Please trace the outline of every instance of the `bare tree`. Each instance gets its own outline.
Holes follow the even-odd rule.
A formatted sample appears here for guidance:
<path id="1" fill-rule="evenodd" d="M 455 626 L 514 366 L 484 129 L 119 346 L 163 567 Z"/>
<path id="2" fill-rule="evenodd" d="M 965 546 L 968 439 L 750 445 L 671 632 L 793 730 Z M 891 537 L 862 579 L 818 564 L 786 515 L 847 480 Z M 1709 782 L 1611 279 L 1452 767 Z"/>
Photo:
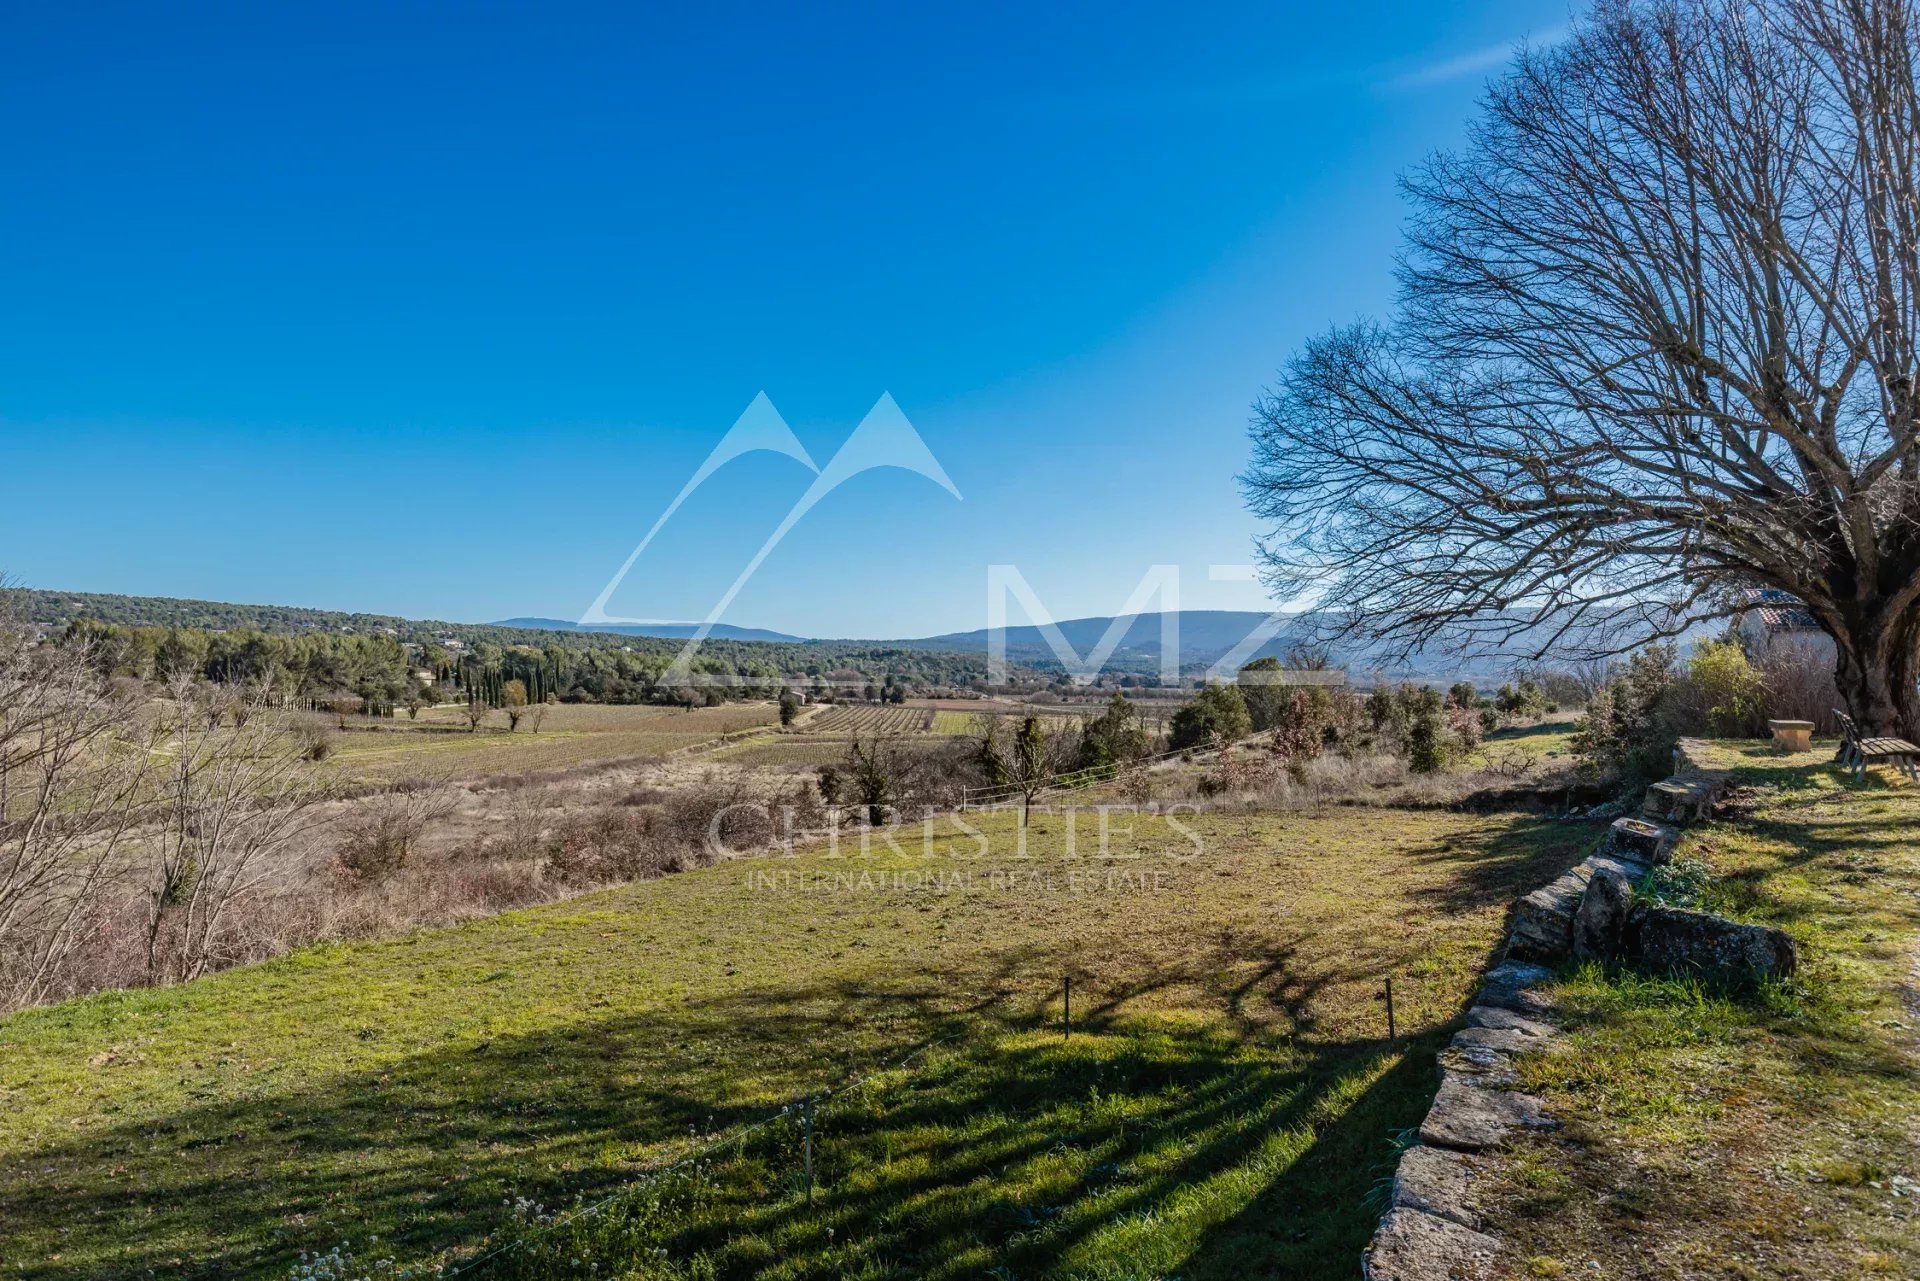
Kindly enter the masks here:
<path id="1" fill-rule="evenodd" d="M 470 691 L 464 714 L 469 723 L 470 732 L 476 732 L 491 713 L 492 709 L 485 701 L 476 694 Z"/>
<path id="2" fill-rule="evenodd" d="M 1685 0 L 1633 5 L 1607 0 L 1560 45 L 1520 53 L 1462 153 L 1437 157 L 1406 183 L 1415 210 L 1399 320 L 1388 329 L 1359 325 L 1310 343 L 1255 411 L 1255 458 L 1243 481 L 1253 510 L 1273 524 L 1262 551 L 1274 589 L 1289 596 L 1317 587 L 1344 629 L 1405 649 L 1437 640 L 1471 650 L 1522 641 L 1535 656 L 1606 654 L 1732 611 L 1747 588 L 1775 587 L 1802 599 L 1838 647 L 1837 684 L 1853 714 L 1876 731 L 1914 725 L 1920 661 L 1920 99 L 1914 68 L 1920 26 L 1906 0 Z"/>
<path id="3" fill-rule="evenodd" d="M 1018 793 L 1022 800 L 1022 827 L 1029 822 L 1032 803 L 1040 793 L 1078 763 L 1081 737 L 1077 726 L 1049 723 L 1046 719 L 1030 715 L 1018 719 L 1008 716 L 984 716 L 979 719 L 978 747 L 980 759 L 990 779 Z"/>
<path id="4" fill-rule="evenodd" d="M 539 733 L 542 725 L 551 708 L 551 702 L 536 702 L 527 706 L 522 714 L 529 724 L 531 732 L 535 735 Z"/>
<path id="5" fill-rule="evenodd" d="M 22 630 L 0 629 L 0 1008 L 19 1008 L 47 997 L 63 963 L 84 939 L 85 930 L 129 844 L 138 805 L 150 783 L 151 758 L 129 739 L 136 717 L 135 701 L 97 671 L 86 648 L 41 646 Z"/>
<path id="6" fill-rule="evenodd" d="M 216 957 L 228 930 L 231 911 L 273 871 L 276 859 L 293 848 L 314 823 L 314 806 L 329 794 L 325 778 L 307 768 L 301 743 L 288 725 L 276 719 L 252 718 L 244 728 L 208 728 L 202 701 L 207 692 L 185 679 L 173 682 L 167 711 L 155 725 L 153 751 L 165 761 L 159 788 L 157 822 L 146 834 L 148 855 L 144 866 L 147 970 L 150 982 L 185 981 L 198 977 Z"/>

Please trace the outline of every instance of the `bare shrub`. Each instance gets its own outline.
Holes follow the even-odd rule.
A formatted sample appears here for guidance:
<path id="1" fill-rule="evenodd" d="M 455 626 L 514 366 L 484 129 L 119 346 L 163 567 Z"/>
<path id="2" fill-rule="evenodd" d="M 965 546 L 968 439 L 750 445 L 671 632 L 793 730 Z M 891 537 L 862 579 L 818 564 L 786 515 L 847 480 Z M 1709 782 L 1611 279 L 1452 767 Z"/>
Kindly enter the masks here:
<path id="1" fill-rule="evenodd" d="M 682 869 L 687 863 L 679 844 L 654 811 L 619 808 L 605 808 L 572 814 L 562 821 L 546 841 L 546 872 L 561 884 L 575 887 L 650 878 Z"/>
<path id="2" fill-rule="evenodd" d="M 523 790 L 513 793 L 507 800 L 505 822 L 484 842 L 480 852 L 484 858 L 514 862 L 536 862 L 545 852 L 546 823 L 544 813 L 550 798 L 543 791 Z"/>
<path id="3" fill-rule="evenodd" d="M 199 689 L 186 680 L 173 683 L 168 714 L 156 721 L 151 751 L 164 759 L 156 825 L 142 833 L 146 850 L 140 873 L 146 904 L 146 969 L 149 982 L 189 981 L 207 971 L 222 948 L 236 905 L 261 884 L 275 858 L 295 845 L 313 827 L 315 806 L 328 795 L 326 781 L 306 768 L 299 737 L 282 721 L 255 718 L 239 729 L 208 728 Z"/>
<path id="4" fill-rule="evenodd" d="M 711 862 L 729 853 L 770 846 L 777 835 L 776 817 L 766 797 L 749 789 L 741 778 L 721 776 L 710 771 L 696 783 L 672 794 L 661 811 L 666 827 L 693 866 Z"/>
<path id="5" fill-rule="evenodd" d="M 966 788 L 986 785 L 991 781 L 974 741 L 958 737 L 933 745 L 919 745 L 899 751 L 893 763 L 895 803 L 904 810 L 919 812 L 950 809 L 958 806 Z M 1074 763 L 1069 756 L 1062 764 L 1070 769 Z"/>
<path id="6" fill-rule="evenodd" d="M 804 778 L 792 790 L 780 797 L 778 802 L 784 826 L 791 832 L 802 832 L 820 829 L 829 821 L 827 809 L 817 787 Z"/>
<path id="7" fill-rule="evenodd" d="M 456 919 L 456 914 L 486 915 L 543 901 L 551 896 L 543 882 L 540 868 L 535 864 L 491 862 L 451 869 L 440 883 L 445 886 L 448 906 L 440 919 Z"/>
<path id="8" fill-rule="evenodd" d="M 377 883 L 388 879 L 408 862 L 428 828 L 451 814 L 455 806 L 453 794 L 446 781 L 409 781 L 381 794 L 361 799 L 339 823 L 344 835 L 334 854 L 335 865 L 347 878 L 364 883 Z"/>
<path id="9" fill-rule="evenodd" d="M 133 835 L 136 806 L 152 780 L 153 758 L 128 741 L 137 725 L 134 705 L 124 690 L 97 674 L 88 649 L 43 647 L 24 631 L 0 630 L 0 1007 L 17 1007 L 45 998 L 59 982 L 59 970 L 86 939 L 100 913 L 109 875 Z"/>
<path id="10" fill-rule="evenodd" d="M 298 719 L 293 728 L 301 758 L 313 763 L 323 762 L 331 755 L 334 747 L 334 729 L 323 716 L 309 715 Z M 245 728 L 245 718 L 236 728 Z"/>
<path id="11" fill-rule="evenodd" d="M 1784 644 L 1773 648 L 1757 665 L 1764 693 L 1765 716 L 1774 719 L 1794 719 L 1812 721 L 1820 733 L 1835 733 L 1838 727 L 1832 711 L 1842 705 L 1830 657 L 1810 647 Z"/>
<path id="12" fill-rule="evenodd" d="M 1202 796 L 1244 796 L 1251 792 L 1270 788 L 1284 773 L 1282 767 L 1285 758 L 1278 754 L 1234 751 L 1216 738 L 1214 745 L 1218 753 L 1212 768 L 1201 775 L 1199 789 Z"/>
<path id="13" fill-rule="evenodd" d="M 1135 805 L 1145 804 L 1152 798 L 1154 790 L 1152 775 L 1147 767 L 1136 763 L 1123 767 L 1116 781 L 1116 790 L 1127 803 Z"/>

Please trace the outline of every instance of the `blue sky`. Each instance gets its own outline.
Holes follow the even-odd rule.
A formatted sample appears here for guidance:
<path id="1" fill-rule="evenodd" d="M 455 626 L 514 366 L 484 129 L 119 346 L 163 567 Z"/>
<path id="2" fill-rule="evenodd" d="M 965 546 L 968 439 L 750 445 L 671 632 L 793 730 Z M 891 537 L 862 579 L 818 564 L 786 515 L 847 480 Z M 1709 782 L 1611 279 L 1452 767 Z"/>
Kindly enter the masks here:
<path id="1" fill-rule="evenodd" d="M 473 621 L 525 614 L 577 617 L 755 394 L 763 391 L 821 463 L 889 391 L 962 495 L 897 469 L 855 476 L 799 521 L 728 610 L 726 621 L 816 635 L 916 635 L 984 624 L 987 564 L 1016 564 L 1055 618 L 1115 612 L 1151 564 L 1179 564 L 1185 607 L 1258 608 L 1256 585 L 1207 582 L 1207 565 L 1247 561 L 1255 528 L 1238 503 L 1248 404 L 1306 335 L 1389 307 L 1401 219 L 1396 175 L 1462 136 L 1482 86 L 1516 39 L 1553 37 L 1565 3 L 1413 4 L 812 6 L 13 6 L 0 48 L 0 433 L 9 481 L 0 511 L 0 572 L 34 586 L 311 605 Z M 793 459 L 761 454 L 735 462 L 687 501 L 607 607 L 625 616 L 702 618 L 813 478 Z"/>

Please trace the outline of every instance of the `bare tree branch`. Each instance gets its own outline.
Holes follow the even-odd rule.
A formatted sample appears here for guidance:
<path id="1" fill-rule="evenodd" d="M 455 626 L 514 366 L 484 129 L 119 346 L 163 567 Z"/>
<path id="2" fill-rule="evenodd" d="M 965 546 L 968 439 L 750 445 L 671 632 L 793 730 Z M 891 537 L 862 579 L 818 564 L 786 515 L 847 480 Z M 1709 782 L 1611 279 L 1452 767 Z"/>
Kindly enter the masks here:
<path id="1" fill-rule="evenodd" d="M 1521 53 L 1461 154 L 1436 156 L 1405 184 L 1414 208 L 1399 317 L 1391 327 L 1356 325 L 1309 344 L 1256 409 L 1246 496 L 1272 529 L 1260 548 L 1271 585 L 1282 595 L 1314 594 L 1352 630 L 1406 651 L 1438 640 L 1464 650 L 1513 644 L 1573 656 L 1610 653 L 1729 613 L 1745 589 L 1769 585 L 1799 596 L 1837 642 L 1839 686 L 1858 716 L 1879 728 L 1912 721 L 1920 662 L 1920 430 L 1915 347 L 1920 330 L 1920 97 L 1915 76 L 1916 20 L 1906 2 L 1686 0 L 1637 6 L 1606 0 L 1564 45 Z"/>

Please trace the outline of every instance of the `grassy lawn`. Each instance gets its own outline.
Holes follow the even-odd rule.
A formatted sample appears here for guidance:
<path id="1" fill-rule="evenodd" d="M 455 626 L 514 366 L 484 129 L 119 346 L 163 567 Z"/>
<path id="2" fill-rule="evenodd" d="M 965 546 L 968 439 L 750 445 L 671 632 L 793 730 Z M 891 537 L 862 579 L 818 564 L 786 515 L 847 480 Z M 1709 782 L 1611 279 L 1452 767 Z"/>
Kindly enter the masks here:
<path id="1" fill-rule="evenodd" d="M 1531 1061 L 1526 1074 L 1568 1124 L 1561 1136 L 1530 1144 L 1516 1168 L 1502 1232 L 1520 1243 L 1521 1275 L 1633 1278 L 1841 1278 L 1920 1275 L 1919 1011 L 1909 990 L 1920 945 L 1920 790 L 1885 773 L 1856 788 L 1831 768 L 1832 747 L 1783 758 L 1758 745 L 1721 744 L 1709 764 L 1731 769 L 1741 786 L 1727 820 L 1689 832 L 1677 853 L 1709 864 L 1715 876 L 1704 906 L 1732 916 L 1782 926 L 1802 944 L 1802 970 L 1791 983 L 1740 996 L 1701 990 L 1696 984 L 1577 973 L 1561 989 L 1578 1027 L 1565 1051 Z"/>
<path id="2" fill-rule="evenodd" d="M 500 713 L 479 733 L 465 733 L 465 722 L 451 709 L 429 709 L 417 723 L 398 718 L 338 735 L 332 759 L 351 778 L 372 781 L 438 773 L 463 778 L 530 770 L 558 769 L 623 757 L 656 756 L 709 741 L 725 734 L 777 722 L 777 708 L 770 704 L 739 704 L 687 710 L 647 706 L 560 705 L 550 709 L 538 735 L 525 725 L 517 732 L 507 733 Z"/>
<path id="3" fill-rule="evenodd" d="M 1532 725 L 1520 725 L 1498 730 L 1486 736 L 1471 763 L 1484 765 L 1504 756 L 1517 755 L 1545 760 L 1551 758 L 1566 758 L 1571 756 L 1571 742 L 1578 716 L 1564 713 L 1552 715 Z"/>
<path id="4" fill-rule="evenodd" d="M 647 1227 L 643 1202 L 629 1202 L 620 1242 L 668 1250 L 631 1275 L 786 1276 L 1238 1276 L 1284 1263 L 1293 1277 L 1350 1277 L 1373 1220 L 1364 1195 L 1432 1097 L 1434 1053 L 1500 933 L 1506 902 L 1578 858 L 1596 830 L 1521 817 L 1387 811 L 1184 818 L 1201 847 L 1160 819 L 1116 815 L 1110 862 L 1094 858 L 1094 820 L 1039 819 L 1023 858 L 1007 814 L 979 818 L 982 836 L 939 833 L 930 859 L 918 845 L 738 862 L 462 926 L 371 944 L 325 946 L 172 990 L 108 993 L 0 1021 L 0 1271 L 17 1277 L 282 1276 L 296 1252 L 379 1236 L 378 1254 L 433 1262 L 500 1229 L 515 1195 L 554 1205 L 610 1188 L 686 1151 L 694 1137 L 737 1128 L 937 1036 L 938 1048 L 822 1113 L 818 1202 L 802 1204 L 789 1124 L 755 1132 L 675 1191 L 682 1209 Z M 1053 1029 L 1062 976 L 1073 976 L 1076 1035 L 1064 1042 Z M 1402 1042 L 1386 1042 L 1378 984 L 1394 975 Z"/>

